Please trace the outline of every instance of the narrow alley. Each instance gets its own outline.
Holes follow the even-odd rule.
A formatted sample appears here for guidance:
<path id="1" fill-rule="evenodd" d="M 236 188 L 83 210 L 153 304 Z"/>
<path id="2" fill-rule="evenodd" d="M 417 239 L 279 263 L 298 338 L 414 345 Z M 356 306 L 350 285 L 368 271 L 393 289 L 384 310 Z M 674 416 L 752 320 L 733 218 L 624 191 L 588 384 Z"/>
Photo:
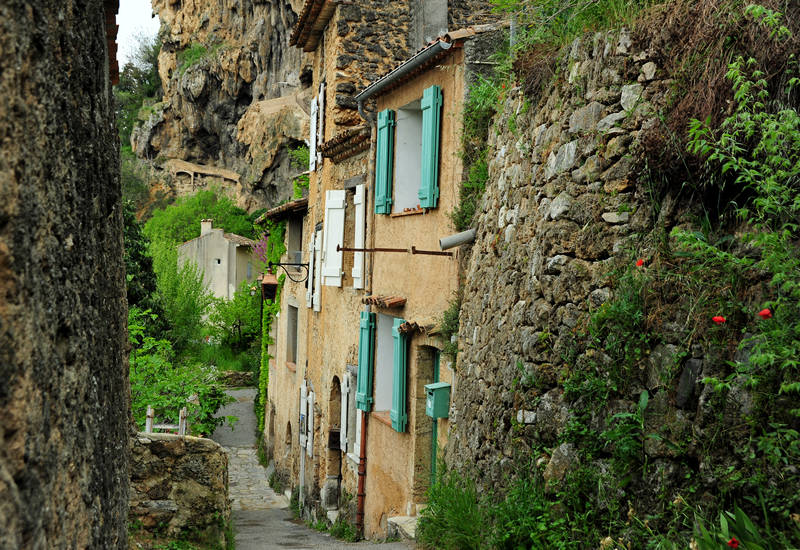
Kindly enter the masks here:
<path id="1" fill-rule="evenodd" d="M 236 401 L 218 410 L 218 415 L 239 417 L 232 430 L 227 424 L 217 429 L 211 437 L 223 446 L 229 457 L 229 485 L 236 550 L 265 550 L 286 548 L 303 549 L 339 549 L 363 546 L 375 546 L 373 542 L 349 543 L 341 542 L 324 533 L 312 530 L 299 520 L 293 520 L 287 497 L 277 494 L 269 487 L 266 469 L 259 464 L 255 444 L 256 421 L 253 406 L 256 390 L 252 388 L 227 390 Z M 416 546 L 408 541 L 381 544 L 381 550 L 407 550 Z"/>

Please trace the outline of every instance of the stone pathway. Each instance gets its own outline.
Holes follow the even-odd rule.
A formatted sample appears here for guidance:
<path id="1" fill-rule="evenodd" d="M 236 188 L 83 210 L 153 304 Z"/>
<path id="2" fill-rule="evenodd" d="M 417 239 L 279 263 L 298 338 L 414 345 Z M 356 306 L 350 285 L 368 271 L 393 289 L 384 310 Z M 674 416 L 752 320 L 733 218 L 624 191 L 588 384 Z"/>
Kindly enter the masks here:
<path id="1" fill-rule="evenodd" d="M 286 548 L 301 549 L 328 549 L 339 550 L 362 546 L 375 546 L 371 542 L 343 543 L 327 535 L 310 529 L 301 522 L 292 520 L 286 497 L 277 494 L 269 487 L 265 469 L 259 464 L 255 446 L 256 420 L 252 405 L 256 394 L 256 389 L 248 388 L 227 391 L 236 401 L 219 410 L 218 415 L 233 415 L 239 418 L 233 429 L 224 425 L 215 431 L 211 438 L 224 446 L 229 458 L 229 489 L 232 506 L 236 550 L 269 550 Z M 397 542 L 380 545 L 382 550 L 406 550 L 416 547 L 410 542 Z"/>

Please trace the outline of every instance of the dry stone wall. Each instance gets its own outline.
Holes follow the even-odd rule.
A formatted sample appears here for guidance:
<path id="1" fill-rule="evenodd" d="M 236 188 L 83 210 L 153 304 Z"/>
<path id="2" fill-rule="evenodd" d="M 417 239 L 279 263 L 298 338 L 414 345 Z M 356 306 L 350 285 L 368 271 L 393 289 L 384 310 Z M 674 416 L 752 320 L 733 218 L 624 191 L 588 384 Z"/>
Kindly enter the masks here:
<path id="1" fill-rule="evenodd" d="M 613 297 L 612 266 L 630 257 L 632 247 L 646 241 L 654 226 L 647 188 L 638 177 L 644 165 L 640 151 L 643 133 L 656 122 L 656 111 L 665 104 L 669 85 L 645 50 L 635 48 L 627 31 L 585 37 L 562 50 L 554 79 L 531 103 L 517 88 L 508 93 L 490 131 L 489 182 L 477 220 L 478 234 L 469 260 L 460 320 L 458 374 L 451 419 L 455 423 L 448 446 L 448 458 L 455 465 L 475 465 L 485 487 L 503 483 L 518 452 L 527 453 L 534 448 L 554 448 L 548 476 L 561 479 L 575 452 L 568 443 L 559 447 L 572 405 L 564 398 L 563 375 L 589 312 Z M 666 415 L 679 416 L 682 429 L 688 427 L 686 411 L 677 410 L 665 391 L 654 398 Z M 624 412 L 634 405 L 634 393 L 611 405 Z M 665 203 L 655 227 L 665 225 L 673 207 Z M 686 385 L 692 391 L 699 372 L 694 366 Z M 605 418 L 604 411 L 597 411 L 597 419 Z M 633 384 L 640 392 L 647 384 Z"/>
<path id="2" fill-rule="evenodd" d="M 228 458 L 222 447 L 210 439 L 168 434 L 140 433 L 131 439 L 132 457 L 130 487 L 130 506 L 129 519 L 133 528 L 202 542 L 226 549 L 226 528 L 230 520 L 230 503 L 228 497 Z"/>
<path id="3" fill-rule="evenodd" d="M 129 392 L 124 347 L 126 342 L 125 287 L 122 244 L 118 144 L 110 86 L 104 2 L 100 0 L 8 0 L 0 3 L 0 214 L 0 548 L 127 548 Z"/>

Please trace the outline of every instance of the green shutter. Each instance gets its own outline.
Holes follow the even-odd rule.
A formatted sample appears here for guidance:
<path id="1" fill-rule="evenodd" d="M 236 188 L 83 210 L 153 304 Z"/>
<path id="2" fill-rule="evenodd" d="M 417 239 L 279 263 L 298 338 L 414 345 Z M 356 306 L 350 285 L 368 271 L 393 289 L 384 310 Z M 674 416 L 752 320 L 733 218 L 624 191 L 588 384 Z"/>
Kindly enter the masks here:
<path id="1" fill-rule="evenodd" d="M 407 363 L 407 352 L 408 344 L 406 334 L 400 333 L 398 329 L 405 321 L 396 317 L 393 322 L 392 331 L 394 342 L 393 379 L 393 392 L 392 407 L 390 411 L 390 416 L 393 429 L 399 432 L 405 432 L 408 418 L 406 405 L 407 383 L 406 385 Z"/>
<path id="2" fill-rule="evenodd" d="M 360 329 L 356 401 L 357 408 L 364 411 L 369 412 L 373 403 L 372 390 L 373 361 L 375 314 L 370 312 L 362 311 L 360 315 Z"/>
<path id="3" fill-rule="evenodd" d="M 390 214 L 392 205 L 392 187 L 393 167 L 395 112 L 388 109 L 378 113 L 378 130 L 376 152 L 375 179 L 375 214 Z"/>
<path id="4" fill-rule="evenodd" d="M 424 90 L 421 104 L 423 121 L 422 150 L 422 173 L 421 184 L 418 195 L 420 200 L 420 206 L 424 208 L 435 208 L 438 202 L 439 194 L 438 178 L 439 166 L 442 100 L 441 88 L 434 85 Z"/>

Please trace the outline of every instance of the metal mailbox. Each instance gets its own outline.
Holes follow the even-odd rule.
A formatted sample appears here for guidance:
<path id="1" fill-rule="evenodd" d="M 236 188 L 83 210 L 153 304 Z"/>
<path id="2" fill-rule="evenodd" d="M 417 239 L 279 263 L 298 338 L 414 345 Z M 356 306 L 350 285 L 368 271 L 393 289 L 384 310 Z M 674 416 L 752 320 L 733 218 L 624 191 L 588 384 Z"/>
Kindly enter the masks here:
<path id="1" fill-rule="evenodd" d="M 439 382 L 425 385 L 426 395 L 426 414 L 434 419 L 441 418 L 448 418 L 449 414 L 449 406 L 451 385 L 443 382 Z"/>

